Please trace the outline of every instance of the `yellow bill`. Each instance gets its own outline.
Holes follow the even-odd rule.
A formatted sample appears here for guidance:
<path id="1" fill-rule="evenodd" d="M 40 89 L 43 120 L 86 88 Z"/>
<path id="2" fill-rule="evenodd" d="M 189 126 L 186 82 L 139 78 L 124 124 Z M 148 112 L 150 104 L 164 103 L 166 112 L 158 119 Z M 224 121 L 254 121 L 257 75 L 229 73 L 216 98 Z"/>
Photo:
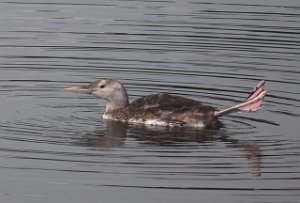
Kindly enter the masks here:
<path id="1" fill-rule="evenodd" d="M 68 92 L 79 93 L 89 93 L 90 91 L 91 90 L 81 87 L 71 87 L 63 89 Z"/>

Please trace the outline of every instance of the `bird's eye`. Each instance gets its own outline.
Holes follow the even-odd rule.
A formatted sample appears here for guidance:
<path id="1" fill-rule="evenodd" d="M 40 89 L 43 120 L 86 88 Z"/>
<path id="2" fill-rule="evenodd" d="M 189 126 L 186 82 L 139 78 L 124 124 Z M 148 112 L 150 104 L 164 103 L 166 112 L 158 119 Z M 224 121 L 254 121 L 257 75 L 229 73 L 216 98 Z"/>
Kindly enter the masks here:
<path id="1" fill-rule="evenodd" d="M 105 86 L 106 85 L 101 85 L 100 87 L 102 90 Z"/>

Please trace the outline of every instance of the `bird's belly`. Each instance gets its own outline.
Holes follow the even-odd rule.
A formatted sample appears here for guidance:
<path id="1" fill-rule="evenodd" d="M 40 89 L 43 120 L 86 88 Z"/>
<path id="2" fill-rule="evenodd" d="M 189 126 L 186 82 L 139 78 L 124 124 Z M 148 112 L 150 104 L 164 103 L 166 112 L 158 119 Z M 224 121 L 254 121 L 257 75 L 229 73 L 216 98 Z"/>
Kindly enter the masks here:
<path id="1" fill-rule="evenodd" d="M 133 124 L 137 124 L 151 126 L 156 126 L 175 127 L 181 127 L 188 126 L 186 127 L 204 128 L 206 127 L 203 121 L 199 120 L 194 120 L 190 122 L 179 121 L 169 120 L 165 120 L 158 118 L 149 118 L 145 119 L 141 118 L 134 118 L 124 119 L 116 118 L 112 116 L 109 114 L 105 114 L 104 113 L 103 118 L 107 120 L 111 120 L 123 122 L 127 122 Z"/>
<path id="2" fill-rule="evenodd" d="M 198 121 L 195 123 L 189 123 L 183 122 L 177 121 L 179 122 L 170 121 L 166 121 L 158 119 L 149 119 L 145 120 L 141 119 L 137 119 L 131 118 L 133 119 L 129 119 L 128 122 L 134 124 L 140 124 L 154 126 L 158 126 L 175 127 L 181 127 L 185 126 L 192 127 L 201 128 L 205 128 L 205 126 L 203 122 L 202 121 Z"/>

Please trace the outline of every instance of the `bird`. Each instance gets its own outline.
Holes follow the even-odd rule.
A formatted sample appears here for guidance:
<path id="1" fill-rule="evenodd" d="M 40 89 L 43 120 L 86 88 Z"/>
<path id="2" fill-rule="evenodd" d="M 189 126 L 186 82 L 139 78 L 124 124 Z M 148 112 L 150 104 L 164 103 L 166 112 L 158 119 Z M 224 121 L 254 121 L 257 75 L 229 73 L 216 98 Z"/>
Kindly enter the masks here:
<path id="1" fill-rule="evenodd" d="M 265 82 L 264 80 L 260 81 L 247 98 L 243 102 L 231 107 L 220 111 L 216 108 L 198 101 L 180 96 L 167 93 L 161 93 L 148 95 L 135 100 L 130 103 L 129 100 L 127 91 L 124 85 L 120 81 L 113 79 L 107 78 L 94 81 L 88 85 L 80 87 L 70 87 L 63 89 L 68 92 L 90 94 L 102 99 L 106 100 L 106 108 L 103 117 L 105 120 L 152 126 L 181 127 L 190 127 L 202 129 L 218 129 L 224 126 L 220 120 L 219 122 L 219 117 L 238 112 L 253 112 L 257 111 L 261 108 L 266 92 L 264 88 Z"/>

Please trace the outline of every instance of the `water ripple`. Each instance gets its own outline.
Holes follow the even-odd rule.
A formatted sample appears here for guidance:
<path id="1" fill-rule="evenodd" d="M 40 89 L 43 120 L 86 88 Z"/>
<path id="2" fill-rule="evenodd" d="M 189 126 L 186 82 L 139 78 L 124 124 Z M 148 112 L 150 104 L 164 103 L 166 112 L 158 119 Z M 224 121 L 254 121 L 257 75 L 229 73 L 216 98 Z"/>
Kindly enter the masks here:
<path id="1" fill-rule="evenodd" d="M 6 202 L 63 202 L 121 202 L 180 202 L 196 202 L 201 197 L 204 202 L 254 202 L 289 202 L 299 202 L 299 158 L 300 140 L 298 134 L 300 92 L 299 67 L 300 42 L 299 15 L 300 8 L 296 1 L 282 2 L 256 1 L 252 2 L 216 1 L 129 1 L 43 2 L 38 0 L 33 2 L 10 1 L 0 2 L 0 72 L 0 96 L 1 114 L 0 119 L 1 199 Z M 107 77 L 121 80 L 128 89 L 131 100 L 152 93 L 167 92 L 198 100 L 222 109 L 243 101 L 259 80 L 266 80 L 267 97 L 261 111 L 254 114 L 238 114 L 221 118 L 226 127 L 216 131 L 189 129 L 169 129 L 104 122 L 101 115 L 105 109 L 105 102 L 87 95 L 68 94 L 62 90 L 67 86 L 85 85 L 94 80 Z"/>

